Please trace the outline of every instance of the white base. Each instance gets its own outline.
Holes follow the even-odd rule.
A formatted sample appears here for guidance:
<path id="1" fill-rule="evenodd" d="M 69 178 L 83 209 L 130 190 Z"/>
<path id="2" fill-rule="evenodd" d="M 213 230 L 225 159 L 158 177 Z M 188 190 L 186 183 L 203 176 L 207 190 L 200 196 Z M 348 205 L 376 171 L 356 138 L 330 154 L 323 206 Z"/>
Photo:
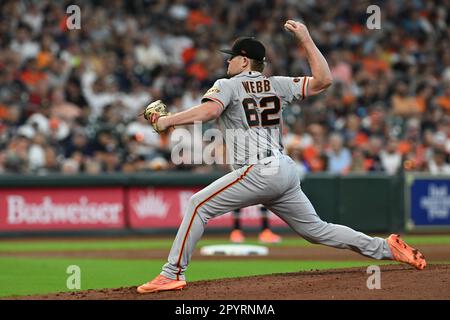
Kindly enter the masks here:
<path id="1" fill-rule="evenodd" d="M 237 256 L 264 256 L 268 255 L 269 251 L 267 247 L 255 245 L 231 244 L 226 244 L 224 245 L 215 245 L 205 246 L 201 248 L 200 253 L 201 255 L 210 256 L 214 255 Z"/>

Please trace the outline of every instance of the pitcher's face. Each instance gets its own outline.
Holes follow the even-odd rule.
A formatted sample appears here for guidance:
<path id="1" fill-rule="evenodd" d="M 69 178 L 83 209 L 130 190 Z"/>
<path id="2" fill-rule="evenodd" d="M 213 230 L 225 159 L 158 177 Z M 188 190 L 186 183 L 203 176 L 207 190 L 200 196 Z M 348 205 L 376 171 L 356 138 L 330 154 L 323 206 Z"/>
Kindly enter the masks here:
<path id="1" fill-rule="evenodd" d="M 230 78 L 240 73 L 244 70 L 245 66 L 244 66 L 246 58 L 242 56 L 231 56 L 227 61 L 228 63 L 228 67 L 227 74 Z"/>

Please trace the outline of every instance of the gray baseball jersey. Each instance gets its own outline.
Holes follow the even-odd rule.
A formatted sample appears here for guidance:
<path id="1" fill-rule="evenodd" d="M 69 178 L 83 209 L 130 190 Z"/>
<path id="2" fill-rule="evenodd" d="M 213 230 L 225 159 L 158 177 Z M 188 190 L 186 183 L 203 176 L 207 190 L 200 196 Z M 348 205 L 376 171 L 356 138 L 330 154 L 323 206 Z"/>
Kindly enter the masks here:
<path id="1" fill-rule="evenodd" d="M 222 109 L 222 114 L 220 118 L 220 125 L 227 147 L 228 160 L 237 168 L 245 164 L 255 163 L 259 154 L 263 154 L 268 150 L 282 150 L 282 109 L 295 99 L 305 99 L 307 90 L 309 77 L 296 77 L 298 78 L 275 76 L 267 78 L 259 72 L 251 71 L 239 74 L 229 79 L 220 79 L 216 81 L 212 88 L 208 90 L 202 99 L 202 103 L 208 100 L 217 102 Z"/>
<path id="2" fill-rule="evenodd" d="M 281 153 L 281 118 L 282 108 L 294 99 L 304 99 L 307 95 L 309 78 L 274 77 L 266 78 L 260 73 L 252 71 L 239 74 L 230 79 L 219 79 L 204 96 L 203 101 L 210 100 L 215 101 L 223 110 L 220 118 L 222 130 L 238 130 L 238 135 L 245 134 L 245 143 L 227 140 L 227 149 L 233 149 L 236 169 L 225 175 L 191 197 L 170 252 L 167 263 L 163 267 L 161 274 L 172 279 L 185 279 L 185 272 L 198 241 L 201 237 L 208 220 L 236 209 L 258 204 L 262 204 L 282 219 L 297 233 L 309 241 L 338 248 L 349 249 L 375 259 L 392 259 L 392 255 L 386 240 L 378 237 L 373 238 L 344 226 L 324 222 L 320 219 L 311 203 L 301 189 L 300 182 L 296 172 L 296 165 L 290 157 Z M 254 156 L 269 149 L 272 155 L 263 158 Z M 280 134 L 276 140 L 270 130 L 278 131 Z M 225 139 L 230 139 L 225 132 Z"/>

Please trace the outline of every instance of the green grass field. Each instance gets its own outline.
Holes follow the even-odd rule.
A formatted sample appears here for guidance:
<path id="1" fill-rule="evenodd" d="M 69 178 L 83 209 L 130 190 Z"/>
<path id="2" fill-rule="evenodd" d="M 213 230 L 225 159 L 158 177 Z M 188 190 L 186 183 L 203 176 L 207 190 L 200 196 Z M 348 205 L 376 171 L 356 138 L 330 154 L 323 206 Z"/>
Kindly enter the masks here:
<path id="1" fill-rule="evenodd" d="M 17 295 L 40 294 L 65 291 L 70 291 L 66 286 L 67 278 L 71 275 L 66 272 L 68 266 L 73 265 L 79 266 L 81 270 L 81 289 L 111 288 L 138 285 L 149 280 L 159 273 L 164 262 L 162 259 L 143 260 L 66 258 L 24 258 L 0 256 L 0 296 L 4 297 Z M 372 264 L 387 264 L 393 262 L 387 261 L 337 261 L 253 260 L 236 260 L 206 261 L 202 260 L 192 261 L 187 276 L 189 281 L 213 279 L 265 274 L 364 266 Z M 0 241 L 0 253 L 24 252 L 80 250 L 86 251 L 93 250 L 160 249 L 169 249 L 173 239 L 154 239 L 144 238 L 140 240 L 106 240 L 42 241 L 38 240 L 26 241 Z M 430 244 L 450 244 L 450 236 L 411 236 L 403 238 L 413 245 Z M 279 246 L 299 247 L 311 245 L 302 239 L 286 238 Z M 227 239 L 206 239 L 201 241 L 198 246 L 227 243 Z M 250 241 L 246 243 L 257 243 Z"/>
<path id="2" fill-rule="evenodd" d="M 59 259 L 49 258 L 41 259 L 19 258 L 0 258 L 0 296 L 23 295 L 67 291 L 66 282 L 69 275 L 66 271 L 68 266 L 73 265 L 79 266 L 81 271 L 81 289 L 110 288 L 139 285 L 158 275 L 165 260 L 121 260 L 87 259 Z M 317 269 L 339 268 L 370 265 L 361 261 L 331 262 L 324 261 L 260 260 L 256 261 L 234 260 L 232 261 L 222 261 L 218 263 L 214 261 L 193 261 L 189 268 L 188 280 L 191 281 L 266 274 L 302 271 Z"/>

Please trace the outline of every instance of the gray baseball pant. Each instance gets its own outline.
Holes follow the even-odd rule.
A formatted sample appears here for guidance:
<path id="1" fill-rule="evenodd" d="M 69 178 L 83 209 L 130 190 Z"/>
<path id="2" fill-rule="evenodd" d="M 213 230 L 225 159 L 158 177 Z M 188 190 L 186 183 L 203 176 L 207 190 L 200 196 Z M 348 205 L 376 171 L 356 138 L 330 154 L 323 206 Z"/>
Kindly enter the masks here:
<path id="1" fill-rule="evenodd" d="M 296 232 L 308 241 L 342 249 L 349 249 L 371 258 L 378 259 L 392 259 L 392 255 L 385 239 L 369 236 L 345 226 L 325 222 L 320 219 L 311 203 L 301 189 L 294 162 L 290 157 L 280 154 L 263 159 L 252 165 L 247 165 L 231 172 L 217 180 L 191 197 L 184 216 L 169 254 L 168 261 L 163 267 L 161 274 L 172 279 L 184 280 L 187 267 L 196 246 L 204 231 L 204 227 L 210 219 L 236 209 L 258 204 L 262 204 L 282 219 Z"/>

